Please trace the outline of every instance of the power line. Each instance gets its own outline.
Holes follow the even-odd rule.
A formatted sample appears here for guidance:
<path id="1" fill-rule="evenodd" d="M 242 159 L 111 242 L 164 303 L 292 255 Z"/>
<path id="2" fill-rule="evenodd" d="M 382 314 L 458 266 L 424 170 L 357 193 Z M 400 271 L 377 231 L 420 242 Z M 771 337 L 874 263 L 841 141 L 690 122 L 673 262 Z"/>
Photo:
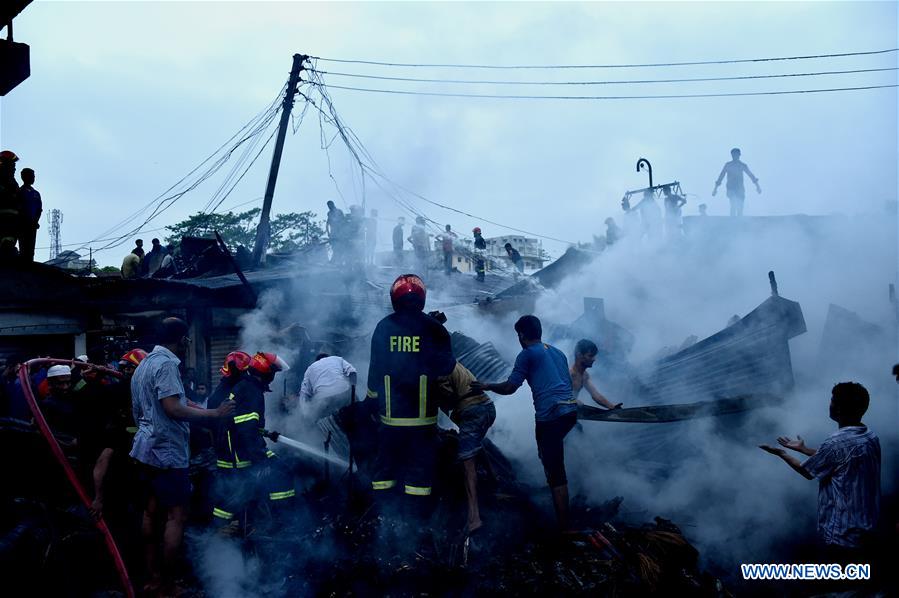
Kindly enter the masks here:
<path id="1" fill-rule="evenodd" d="M 680 66 L 691 66 L 725 64 L 737 64 L 818 59 L 878 55 L 897 52 L 899 48 L 869 51 L 792 56 L 721 60 L 710 60 L 658 63 L 628 64 L 567 65 L 496 65 L 474 64 L 430 64 L 387 62 L 378 61 L 347 59 L 340 59 L 310 56 L 310 58 L 325 62 L 397 67 L 452 68 L 483 69 L 605 69 L 628 68 L 646 68 Z"/>
<path id="2" fill-rule="evenodd" d="M 572 245 L 577 245 L 574 242 L 536 233 L 499 223 L 432 200 L 420 194 L 410 190 L 395 182 L 381 172 L 367 150 L 357 136 L 340 121 L 337 115 L 329 96 L 324 95 L 326 91 L 325 86 L 320 83 L 320 78 L 316 77 L 318 84 L 316 88 L 322 96 L 324 101 L 328 103 L 330 111 L 334 118 L 327 120 L 341 131 L 341 136 L 364 174 L 368 174 L 376 185 L 403 208 L 433 224 L 432 228 L 441 231 L 437 221 L 429 217 L 389 191 L 379 182 L 378 178 L 397 189 L 411 196 L 443 209 L 466 216 L 481 222 L 485 222 L 507 230 L 540 238 Z M 360 152 L 367 157 L 375 166 L 367 164 L 359 156 Z M 308 101 L 324 115 L 323 110 L 307 97 Z M 359 151 L 354 147 L 354 143 L 359 143 Z"/>
<path id="3" fill-rule="evenodd" d="M 93 242 L 103 242 L 117 239 L 119 237 L 112 237 L 107 239 L 96 239 L 89 241 L 65 244 L 61 244 L 60 247 L 71 247 L 80 246 L 85 247 Z M 225 209 L 225 212 L 230 212 L 238 208 L 257 202 L 262 199 L 262 195 L 252 199 L 235 205 Z M 140 232 L 144 233 L 148 233 L 166 230 L 170 227 L 168 226 L 167 226 L 150 229 L 145 229 Z M 50 249 L 50 246 L 44 246 L 42 247 L 36 247 L 36 249 Z"/>
<path id="4" fill-rule="evenodd" d="M 96 236 L 99 238 L 104 237 L 120 229 L 136 219 L 142 214 L 151 208 L 155 203 L 165 201 L 165 195 L 177 188 L 192 175 L 216 156 L 230 143 L 241 135 L 245 131 L 252 128 L 255 124 L 264 119 L 278 103 L 281 91 L 279 95 L 275 97 L 274 101 L 261 111 L 243 126 L 211 154 L 187 174 L 140 209 L 116 225 Z"/>
<path id="5" fill-rule="evenodd" d="M 448 92 L 434 92 L 399 90 L 372 88 L 363 88 L 328 84 L 328 88 L 363 92 L 402 95 L 411 95 L 445 97 L 534 100 L 588 100 L 592 101 L 611 100 L 670 99 L 728 97 L 784 95 L 840 92 L 895 88 L 899 86 L 895 84 L 832 88 L 746 92 L 734 92 L 682 94 L 638 95 L 616 96 L 588 96 L 493 94 L 456 93 Z"/>
<path id="6" fill-rule="evenodd" d="M 521 85 L 573 86 L 621 85 L 626 84 L 656 84 L 725 81 L 764 79 L 808 77 L 834 75 L 869 73 L 899 70 L 896 66 L 887 68 L 880 68 L 845 70 L 778 74 L 750 75 L 715 77 L 686 78 L 638 80 L 584 81 L 520 81 L 496 80 L 445 79 L 402 77 L 370 75 L 365 74 L 315 70 L 317 74 L 357 78 L 409 82 L 456 84 Z"/>
<path id="7" fill-rule="evenodd" d="M 179 199 L 189 192 L 195 189 L 218 171 L 230 158 L 240 145 L 262 133 L 276 117 L 279 110 L 279 108 L 273 110 L 266 116 L 266 120 L 252 132 L 248 134 L 234 145 L 197 179 L 184 189 L 160 200 L 152 212 L 140 225 L 117 237 L 115 241 L 106 244 L 97 250 L 100 251 L 116 247 L 124 243 L 127 238 L 140 232 L 151 221 L 174 205 Z"/>

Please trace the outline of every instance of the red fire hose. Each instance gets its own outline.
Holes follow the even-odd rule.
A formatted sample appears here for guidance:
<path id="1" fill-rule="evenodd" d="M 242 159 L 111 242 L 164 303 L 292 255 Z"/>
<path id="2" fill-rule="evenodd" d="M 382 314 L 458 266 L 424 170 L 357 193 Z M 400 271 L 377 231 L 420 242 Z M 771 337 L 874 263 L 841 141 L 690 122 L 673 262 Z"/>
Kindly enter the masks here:
<path id="1" fill-rule="evenodd" d="M 122 378 L 121 373 L 111 369 L 78 361 L 44 358 L 31 360 L 19 366 L 18 374 L 24 395 L 36 422 L 56 459 L 62 467 L 70 483 L 78 495 L 84 506 L 89 509 L 92 501 L 79 481 L 47 423 L 40 409 L 31 386 L 31 381 L 29 373 L 32 367 L 43 367 L 55 365 L 67 365 L 74 368 L 88 368 L 113 377 Z M 134 598 L 135 593 L 122 556 L 102 516 L 95 520 L 96 526 L 103 536 L 107 548 L 113 560 L 124 589 L 128 598 Z"/>

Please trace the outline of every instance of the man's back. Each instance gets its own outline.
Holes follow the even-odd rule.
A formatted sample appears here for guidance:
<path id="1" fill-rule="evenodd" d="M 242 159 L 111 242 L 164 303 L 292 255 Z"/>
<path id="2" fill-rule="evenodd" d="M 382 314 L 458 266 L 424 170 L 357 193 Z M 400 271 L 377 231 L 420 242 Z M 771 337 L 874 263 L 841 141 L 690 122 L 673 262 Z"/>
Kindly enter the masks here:
<path id="1" fill-rule="evenodd" d="M 532 390 L 536 421 L 547 421 L 577 410 L 573 394 L 567 359 L 563 353 L 551 345 L 542 342 L 528 346 L 519 353 L 509 380 L 518 385 L 526 379 Z"/>
<path id="2" fill-rule="evenodd" d="M 301 398 L 308 400 L 314 396 L 322 393 L 330 395 L 348 391 L 350 389 L 349 376 L 356 372 L 355 368 L 340 356 L 330 356 L 318 360 L 309 366 L 305 372 L 301 388 Z"/>
<path id="3" fill-rule="evenodd" d="M 164 411 L 161 399 L 176 396 L 182 405 L 186 405 L 186 398 L 178 367 L 180 361 L 172 352 L 162 346 L 156 346 L 137 368 L 131 382 L 132 402 L 135 419 L 138 428 L 130 454 L 135 459 L 149 465 L 162 468 L 186 468 L 189 464 L 189 424 L 185 421 L 172 420 Z"/>
<path id="4" fill-rule="evenodd" d="M 39 192 L 30 185 L 23 185 L 19 190 L 19 194 L 21 205 L 22 214 L 27 222 L 33 225 L 38 224 L 42 213 L 42 200 Z"/>
<path id="5" fill-rule="evenodd" d="M 393 246 L 395 250 L 402 250 L 404 241 L 404 235 L 403 226 L 398 224 L 394 227 L 393 232 Z"/>
<path id="6" fill-rule="evenodd" d="M 880 495 L 881 451 L 878 437 L 865 426 L 847 426 L 840 429 L 825 440 L 816 452 L 803 463 L 803 467 L 819 480 L 818 515 L 818 531 L 825 543 L 851 547 L 857 546 L 862 532 L 869 532 L 874 529 L 879 511 Z"/>
<path id="7" fill-rule="evenodd" d="M 418 251 L 426 251 L 428 248 L 427 234 L 423 226 L 415 225 L 412 228 L 411 237 L 414 248 Z"/>
<path id="8" fill-rule="evenodd" d="M 449 333 L 437 320 L 419 311 L 409 311 L 390 314 L 379 322 L 373 334 L 368 388 L 379 400 L 383 422 L 389 425 L 427 425 L 436 423 L 437 409 L 437 378 L 451 373 L 455 365 Z"/>
<path id="9" fill-rule="evenodd" d="M 121 273 L 123 278 L 126 279 L 136 278 L 139 274 L 141 261 L 140 257 L 133 253 L 129 253 L 123 260 L 121 268 Z"/>

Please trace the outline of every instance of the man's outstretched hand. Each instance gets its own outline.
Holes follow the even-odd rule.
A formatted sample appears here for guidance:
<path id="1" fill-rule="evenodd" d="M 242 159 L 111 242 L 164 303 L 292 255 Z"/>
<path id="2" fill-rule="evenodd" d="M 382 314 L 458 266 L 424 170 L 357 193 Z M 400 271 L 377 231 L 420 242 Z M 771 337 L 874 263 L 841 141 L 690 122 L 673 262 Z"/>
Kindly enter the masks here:
<path id="1" fill-rule="evenodd" d="M 797 438 L 794 440 L 788 437 L 778 437 L 777 440 L 780 445 L 784 447 L 804 454 L 807 448 L 804 443 L 804 441 L 801 437 L 797 435 Z"/>
<path id="2" fill-rule="evenodd" d="M 781 457 L 787 453 L 781 448 L 777 447 L 773 447 L 769 445 L 759 445 L 759 448 L 773 455 Z"/>

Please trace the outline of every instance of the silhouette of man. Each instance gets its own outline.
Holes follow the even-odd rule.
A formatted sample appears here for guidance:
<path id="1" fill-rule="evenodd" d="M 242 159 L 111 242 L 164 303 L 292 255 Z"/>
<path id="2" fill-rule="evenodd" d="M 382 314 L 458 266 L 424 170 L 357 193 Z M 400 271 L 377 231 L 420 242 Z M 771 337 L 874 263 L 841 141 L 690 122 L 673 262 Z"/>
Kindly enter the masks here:
<path id="1" fill-rule="evenodd" d="M 731 153 L 732 159 L 724 165 L 716 181 L 712 196 L 715 196 L 720 185 L 725 176 L 727 175 L 726 192 L 730 202 L 730 216 L 735 217 L 743 216 L 743 207 L 745 196 L 743 177 L 744 172 L 749 176 L 756 188 L 758 194 L 762 193 L 758 182 L 758 178 L 753 174 L 747 165 L 740 160 L 741 152 L 739 148 L 732 148 Z"/>

